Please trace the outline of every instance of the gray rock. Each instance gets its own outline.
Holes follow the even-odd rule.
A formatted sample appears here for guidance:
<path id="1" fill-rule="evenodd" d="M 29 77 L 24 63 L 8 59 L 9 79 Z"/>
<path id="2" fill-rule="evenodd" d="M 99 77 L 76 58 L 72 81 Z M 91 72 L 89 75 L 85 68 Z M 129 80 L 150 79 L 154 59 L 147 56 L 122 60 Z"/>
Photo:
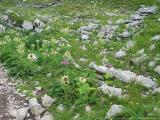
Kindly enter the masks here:
<path id="1" fill-rule="evenodd" d="M 24 120 L 26 116 L 28 111 L 28 107 L 26 108 L 22 108 L 17 110 L 16 120 Z"/>
<path id="2" fill-rule="evenodd" d="M 53 116 L 48 112 L 46 112 L 42 118 L 39 120 L 54 120 Z"/>
<path id="3" fill-rule="evenodd" d="M 156 66 L 156 62 L 154 61 L 150 61 L 148 65 L 150 69 L 151 68 L 154 68 Z"/>
<path id="4" fill-rule="evenodd" d="M 28 21 L 24 21 L 22 25 L 23 29 L 26 30 L 33 30 L 33 24 L 32 23 Z"/>
<path id="5" fill-rule="evenodd" d="M 119 105 L 113 104 L 109 110 L 106 114 L 105 118 L 106 120 L 111 119 L 111 118 L 116 116 L 117 115 L 122 113 L 124 108 L 122 105 Z"/>
<path id="6" fill-rule="evenodd" d="M 138 77 L 137 75 L 135 82 L 142 85 L 143 86 L 147 88 L 155 88 L 157 86 L 156 82 L 151 79 L 147 77 L 145 77 L 141 75 L 139 75 Z"/>
<path id="7" fill-rule="evenodd" d="M 103 66 L 98 66 L 94 63 L 92 63 L 88 66 L 91 68 L 95 70 L 99 73 L 106 73 L 107 69 L 107 67 Z"/>
<path id="8" fill-rule="evenodd" d="M 135 65 L 139 65 L 144 62 L 144 61 L 148 59 L 148 56 L 145 54 L 139 57 L 133 58 L 131 60 Z"/>
<path id="9" fill-rule="evenodd" d="M 154 44 L 149 47 L 150 50 L 154 50 L 156 47 Z"/>
<path id="10" fill-rule="evenodd" d="M 109 94 L 109 96 L 117 96 L 118 97 L 122 95 L 122 89 L 120 88 L 111 87 L 109 86 L 105 83 L 103 84 L 98 88 L 105 94 Z"/>
<path id="11" fill-rule="evenodd" d="M 122 50 L 118 50 L 120 51 L 116 52 L 115 57 L 118 58 L 124 58 L 122 57 L 126 56 L 126 52 Z"/>
<path id="12" fill-rule="evenodd" d="M 145 50 L 143 49 L 145 48 L 141 49 L 137 52 L 137 55 L 143 55 Z"/>
<path id="13" fill-rule="evenodd" d="M 97 36 L 100 38 L 109 39 L 111 39 L 113 36 L 115 32 L 115 31 L 118 27 L 119 26 L 107 25 L 106 26 L 102 26 L 100 31 Z"/>
<path id="14" fill-rule="evenodd" d="M 61 111 L 61 112 L 65 111 L 64 105 L 62 104 L 61 104 L 57 106 L 57 110 Z"/>
<path id="15" fill-rule="evenodd" d="M 116 21 L 117 26 L 118 25 L 123 24 L 126 22 L 122 19 L 120 19 Z"/>
<path id="16" fill-rule="evenodd" d="M 159 65 L 153 70 L 156 72 L 159 74 L 160 74 L 160 65 Z"/>
<path id="17" fill-rule="evenodd" d="M 136 20 L 135 21 L 144 19 L 144 16 L 140 16 L 139 14 L 135 14 L 131 16 L 132 20 Z"/>
<path id="18" fill-rule="evenodd" d="M 144 7 L 141 7 L 138 11 L 142 14 L 151 14 L 156 13 L 157 9 L 157 7 L 156 6 L 146 7 L 142 6 Z"/>
<path id="19" fill-rule="evenodd" d="M 125 30 L 121 35 L 120 33 L 120 37 L 125 38 L 127 38 L 131 36 L 131 33 L 128 32 L 128 30 Z"/>
<path id="20" fill-rule="evenodd" d="M 132 22 L 127 24 L 127 27 L 132 27 L 130 28 L 136 27 L 141 25 L 142 21 L 140 20 L 138 21 L 132 21 Z"/>
<path id="21" fill-rule="evenodd" d="M 160 39 L 160 35 L 157 35 L 151 38 L 153 41 L 159 41 Z"/>
<path id="22" fill-rule="evenodd" d="M 36 98 L 33 98 L 29 100 L 29 106 L 33 115 L 37 117 L 43 112 L 47 109 L 43 108 L 40 104 L 39 105 Z"/>
<path id="23" fill-rule="evenodd" d="M 0 24 L 0 33 L 3 32 L 5 32 L 6 27 Z"/>
<path id="24" fill-rule="evenodd" d="M 45 107 L 49 108 L 55 101 L 55 99 L 53 99 L 49 96 L 45 94 L 43 98 L 42 96 L 42 105 Z"/>

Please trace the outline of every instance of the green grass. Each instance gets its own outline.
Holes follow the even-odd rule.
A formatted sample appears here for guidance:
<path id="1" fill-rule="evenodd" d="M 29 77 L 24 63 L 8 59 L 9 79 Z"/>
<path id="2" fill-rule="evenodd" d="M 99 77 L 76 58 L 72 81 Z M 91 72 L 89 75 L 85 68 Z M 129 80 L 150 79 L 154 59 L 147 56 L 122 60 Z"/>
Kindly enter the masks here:
<path id="1" fill-rule="evenodd" d="M 114 57 L 115 53 L 124 46 L 125 46 L 128 40 L 118 41 L 113 38 L 110 42 L 106 42 L 98 38 L 97 35 L 101 25 L 106 25 L 108 19 L 114 22 L 119 19 L 125 19 L 127 18 L 143 5 L 149 6 L 154 5 L 160 6 L 160 4 L 154 0 L 129 0 L 131 1 L 123 0 L 119 1 L 115 0 L 64 0 L 60 6 L 52 6 L 42 9 L 31 7 L 30 8 L 26 7 L 32 3 L 36 4 L 49 3 L 54 0 L 36 0 L 38 1 L 29 0 L 23 3 L 20 1 L 7 0 L 0 2 L 0 13 L 2 16 L 6 9 L 10 9 L 16 12 L 20 15 L 20 19 L 32 21 L 36 18 L 40 19 L 37 14 L 41 15 L 48 16 L 53 20 L 45 25 L 50 26 L 49 30 L 45 28 L 43 32 L 39 34 L 34 34 L 31 32 L 23 32 L 8 27 L 5 33 L 0 33 L 0 56 L 0 60 L 9 71 L 10 75 L 24 80 L 24 84 L 17 85 L 17 89 L 28 90 L 27 96 L 33 96 L 32 92 L 37 86 L 41 86 L 44 93 L 46 93 L 53 97 L 57 97 L 57 102 L 50 107 L 50 111 L 57 120 L 72 120 L 76 114 L 80 114 L 80 120 L 103 120 L 107 112 L 112 104 L 120 104 L 126 107 L 126 108 L 123 114 L 112 119 L 120 118 L 123 119 L 152 119 L 150 118 L 158 119 L 160 116 L 153 111 L 155 107 L 160 108 L 160 97 L 159 93 L 154 95 L 149 92 L 149 94 L 146 98 L 141 95 L 149 90 L 140 85 L 136 85 L 132 83 L 128 84 L 120 82 L 118 79 L 110 79 L 105 81 L 110 85 L 118 87 L 123 89 L 128 95 L 127 99 L 122 99 L 105 95 L 97 89 L 98 80 L 95 71 L 88 68 L 89 63 L 93 61 L 100 65 L 102 64 L 102 58 L 107 58 L 110 64 L 117 68 L 128 69 L 137 73 L 138 74 L 148 75 L 157 80 L 157 83 L 160 83 L 159 75 L 152 70 L 154 69 L 149 69 L 148 64 L 150 60 L 151 62 L 158 53 L 159 55 L 160 45 L 159 41 L 155 42 L 151 41 L 152 37 L 159 34 L 160 24 L 156 21 L 160 16 L 160 10 L 155 14 L 146 17 L 144 24 L 147 26 L 139 28 L 141 32 L 133 37 L 133 41 L 136 41 L 134 47 L 127 51 L 127 56 L 119 60 Z M 86 42 L 79 40 L 80 35 L 75 31 L 83 25 L 88 25 L 87 19 L 95 19 L 99 21 L 99 25 L 98 29 L 91 33 L 90 41 Z M 149 58 L 139 66 L 131 64 L 130 63 L 131 58 L 135 57 L 137 52 L 144 47 L 145 53 L 148 54 Z M 118 16 L 109 17 L 104 15 L 104 12 L 113 12 L 117 9 Z M 65 112 L 60 112 L 55 108 L 60 104 L 65 104 Z M 69 21 L 75 18 L 77 16 L 82 19 L 82 20 L 74 24 L 69 24 Z M 28 59 L 28 54 L 35 54 L 38 59 L 36 62 Z M 88 103 L 92 108 L 92 113 L 86 113 L 84 108 Z M 79 82 L 79 76 L 88 79 L 86 83 Z M 157 48 L 151 52 L 148 48 L 154 43 Z M 64 59 L 68 60 L 69 65 L 62 65 L 61 63 Z M 81 66 L 81 68 L 74 67 L 73 60 Z M 100 53 L 103 49 L 107 49 L 107 53 L 100 55 Z M 117 31 L 118 33 L 123 31 L 124 26 L 121 26 Z M 87 58 L 86 62 L 79 61 L 80 58 Z M 86 51 L 81 49 L 83 45 L 86 47 Z M 64 75 L 69 77 L 67 79 L 63 79 Z M 65 53 L 71 53 L 67 57 Z M 158 60 L 156 64 L 160 64 L 160 60 Z M 92 45 L 96 41 L 97 45 Z M 68 85 L 65 80 L 69 81 Z M 23 7 L 15 7 L 19 5 Z M 39 98 L 42 96 L 37 96 L 35 97 Z M 71 109 L 74 105 L 75 109 Z"/>

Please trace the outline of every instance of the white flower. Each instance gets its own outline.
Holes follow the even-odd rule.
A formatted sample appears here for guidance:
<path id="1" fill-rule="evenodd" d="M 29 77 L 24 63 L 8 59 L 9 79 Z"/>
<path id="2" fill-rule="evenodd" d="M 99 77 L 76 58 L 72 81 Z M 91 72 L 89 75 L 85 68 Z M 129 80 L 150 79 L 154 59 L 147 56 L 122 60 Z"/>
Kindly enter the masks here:
<path id="1" fill-rule="evenodd" d="M 34 54 L 28 54 L 27 58 L 32 61 L 36 61 L 38 59 L 36 55 Z"/>

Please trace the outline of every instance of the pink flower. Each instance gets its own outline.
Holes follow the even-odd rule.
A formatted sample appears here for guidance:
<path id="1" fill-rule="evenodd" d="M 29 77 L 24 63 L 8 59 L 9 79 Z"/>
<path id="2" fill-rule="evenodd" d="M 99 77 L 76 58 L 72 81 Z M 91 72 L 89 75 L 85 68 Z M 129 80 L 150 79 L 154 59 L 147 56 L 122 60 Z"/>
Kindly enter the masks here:
<path id="1" fill-rule="evenodd" d="M 70 64 L 69 63 L 67 60 L 63 60 L 61 63 L 61 64 L 66 65 Z"/>

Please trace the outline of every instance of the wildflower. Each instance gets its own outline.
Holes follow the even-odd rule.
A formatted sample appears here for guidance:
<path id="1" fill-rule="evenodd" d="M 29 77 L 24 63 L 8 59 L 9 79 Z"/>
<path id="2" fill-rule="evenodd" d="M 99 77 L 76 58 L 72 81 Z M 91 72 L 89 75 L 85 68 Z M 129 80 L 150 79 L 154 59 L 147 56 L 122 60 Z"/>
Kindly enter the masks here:
<path id="1" fill-rule="evenodd" d="M 69 79 L 68 75 L 65 75 L 61 77 L 60 81 L 64 84 L 69 84 Z"/>
<path id="2" fill-rule="evenodd" d="M 36 55 L 34 54 L 28 54 L 27 58 L 31 61 L 36 61 L 38 59 Z"/>
<path id="3" fill-rule="evenodd" d="M 71 55 L 69 51 L 66 51 L 64 55 L 66 57 L 71 57 Z"/>
<path id="4" fill-rule="evenodd" d="M 57 53 L 57 51 L 53 49 L 52 48 L 51 53 L 52 55 L 56 55 Z"/>
<path id="5" fill-rule="evenodd" d="M 79 77 L 79 81 L 84 83 L 88 80 L 87 79 L 83 77 Z"/>
<path id="6" fill-rule="evenodd" d="M 70 64 L 69 63 L 67 60 L 63 60 L 61 63 L 61 64 L 66 65 Z"/>
<path id="7" fill-rule="evenodd" d="M 25 43 L 23 43 L 17 47 L 17 51 L 19 54 L 23 54 L 24 52 L 25 47 Z"/>

